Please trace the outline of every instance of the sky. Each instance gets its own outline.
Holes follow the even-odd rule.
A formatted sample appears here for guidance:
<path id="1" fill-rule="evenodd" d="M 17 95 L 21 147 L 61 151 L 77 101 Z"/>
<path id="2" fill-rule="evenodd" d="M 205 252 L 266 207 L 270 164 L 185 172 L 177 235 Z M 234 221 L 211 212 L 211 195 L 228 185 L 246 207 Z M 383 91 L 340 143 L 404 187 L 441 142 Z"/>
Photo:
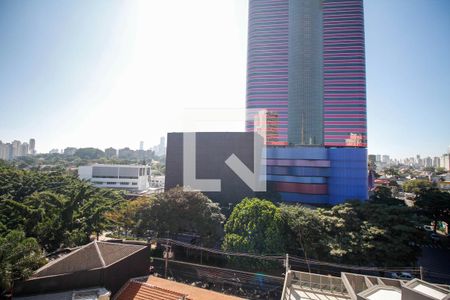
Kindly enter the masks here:
<path id="1" fill-rule="evenodd" d="M 26 0 L 22 1 L 2 0 L 0 4 L 0 140 L 7 142 L 35 138 L 37 150 L 41 152 L 68 147 L 128 147 L 137 149 L 141 140 L 147 148 L 159 143 L 159 138 L 168 132 L 196 130 L 201 131 L 244 131 L 248 6 L 247 0 L 93 0 Z M 397 157 L 440 155 L 448 150 L 450 139 L 450 0 L 365 0 L 365 11 L 369 152 Z"/>

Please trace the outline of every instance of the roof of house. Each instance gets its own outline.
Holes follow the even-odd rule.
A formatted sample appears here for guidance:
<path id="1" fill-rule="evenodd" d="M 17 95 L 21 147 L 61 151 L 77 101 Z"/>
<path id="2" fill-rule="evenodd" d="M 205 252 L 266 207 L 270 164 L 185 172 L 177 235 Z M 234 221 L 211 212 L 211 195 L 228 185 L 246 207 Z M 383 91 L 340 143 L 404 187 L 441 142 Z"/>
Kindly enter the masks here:
<path id="1" fill-rule="evenodd" d="M 243 299 L 236 297 L 223 294 L 213 291 L 173 281 L 153 276 L 149 276 L 146 281 L 142 281 L 135 279 L 130 280 L 117 294 L 114 298 L 114 300 L 132 300 L 147 299 L 170 300 L 186 299 L 195 300 L 208 300 L 212 299 L 217 300 L 236 300 Z"/>
<path id="2" fill-rule="evenodd" d="M 33 275 L 34 278 L 70 273 L 106 267 L 115 263 L 147 247 L 145 246 L 134 245 L 126 244 L 94 241 L 70 253 L 47 264 L 36 271 Z"/>
<path id="3" fill-rule="evenodd" d="M 192 299 L 187 297 L 187 295 L 185 294 L 160 288 L 161 287 L 154 286 L 144 282 L 140 282 L 131 280 L 127 284 L 125 288 L 115 297 L 115 300 L 131 300 L 135 299 L 137 300 L 146 299 L 169 300 Z"/>
<path id="4" fill-rule="evenodd" d="M 104 288 L 98 287 L 96 288 L 92 288 L 80 290 L 76 290 L 60 292 L 34 295 L 21 297 L 14 297 L 15 300 L 96 300 L 103 296 L 104 297 L 108 297 L 112 294 Z"/>

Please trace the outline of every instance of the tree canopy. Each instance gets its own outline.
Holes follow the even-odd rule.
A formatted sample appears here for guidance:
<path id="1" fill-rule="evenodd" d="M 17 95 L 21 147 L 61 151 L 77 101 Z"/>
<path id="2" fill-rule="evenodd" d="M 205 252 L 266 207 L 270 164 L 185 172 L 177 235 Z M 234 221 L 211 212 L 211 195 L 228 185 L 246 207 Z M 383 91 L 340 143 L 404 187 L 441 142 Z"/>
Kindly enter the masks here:
<path id="1" fill-rule="evenodd" d="M 414 264 L 420 249 L 410 246 L 411 242 L 419 242 L 421 238 L 420 233 L 416 227 L 420 222 L 411 208 L 393 203 L 379 202 L 369 202 L 363 203 L 355 201 L 335 206 L 329 209 L 311 209 L 300 206 L 285 205 L 281 206 L 283 218 L 288 226 L 288 233 L 291 238 L 286 239 L 293 241 L 289 249 L 292 253 L 320 260 L 349 264 L 381 266 L 405 266 Z"/>
<path id="2" fill-rule="evenodd" d="M 419 193 L 421 190 L 431 188 L 433 186 L 431 182 L 427 180 L 415 179 L 414 180 L 410 180 L 406 182 L 403 184 L 403 188 L 405 192 L 415 193 Z"/>
<path id="3" fill-rule="evenodd" d="M 275 254 L 283 253 L 284 249 L 284 242 L 282 232 L 283 228 L 280 208 L 269 201 L 256 198 L 246 198 L 235 206 L 225 226 L 225 230 L 226 234 L 224 239 L 223 246 L 224 250 L 254 253 L 261 254 Z"/>
<path id="4" fill-rule="evenodd" d="M 47 252 L 51 252 L 61 247 L 73 246 L 83 244 L 88 241 L 92 233 L 98 234 L 109 224 L 105 213 L 112 210 L 124 199 L 116 191 L 96 188 L 88 182 L 80 180 L 73 175 L 62 172 L 48 172 L 19 170 L 5 165 L 0 168 L 0 234 L 4 235 L 13 230 L 22 230 L 27 237 L 34 237 Z"/>
<path id="5" fill-rule="evenodd" d="M 33 271 L 45 264 L 46 261 L 43 256 L 39 245 L 35 239 L 31 238 L 26 238 L 24 232 L 14 230 L 9 232 L 6 236 L 0 238 L 0 298 L 5 295 L 6 292 L 12 288 L 13 281 L 27 278 L 32 275 Z"/>
<path id="6" fill-rule="evenodd" d="M 220 240 L 223 235 L 223 224 L 225 218 L 221 211 L 219 205 L 200 192 L 186 191 L 179 187 L 176 187 L 164 193 L 158 194 L 155 197 L 138 199 L 125 204 L 117 214 L 111 214 L 112 219 L 116 220 L 117 224 L 132 231 L 135 235 L 140 236 L 146 235 L 146 232 L 151 231 L 155 232 L 159 236 L 164 237 L 168 235 L 182 233 L 188 233 L 200 235 L 201 243 L 206 246 L 213 246 Z"/>
<path id="7" fill-rule="evenodd" d="M 436 231 L 438 221 L 443 221 L 449 224 L 450 222 L 450 193 L 444 192 L 437 189 L 423 189 L 418 193 L 416 198 L 415 205 L 419 208 L 421 213 L 428 218 L 434 222 L 434 231 Z"/>

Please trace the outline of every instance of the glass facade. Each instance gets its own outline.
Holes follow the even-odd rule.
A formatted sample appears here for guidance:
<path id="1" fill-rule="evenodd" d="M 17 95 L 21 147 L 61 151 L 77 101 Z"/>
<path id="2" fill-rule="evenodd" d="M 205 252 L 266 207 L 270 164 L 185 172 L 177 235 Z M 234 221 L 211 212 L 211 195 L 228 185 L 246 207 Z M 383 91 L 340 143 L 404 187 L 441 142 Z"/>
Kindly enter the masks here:
<path id="1" fill-rule="evenodd" d="M 367 147 L 365 62 L 363 0 L 250 0 L 249 13 L 248 63 L 247 80 L 247 131 L 264 131 L 270 136 L 267 140 L 267 145 L 273 146 L 298 145 L 322 145 L 332 147 Z M 264 111 L 267 121 L 262 121 L 260 111 Z M 255 119 L 266 128 L 255 125 Z"/>

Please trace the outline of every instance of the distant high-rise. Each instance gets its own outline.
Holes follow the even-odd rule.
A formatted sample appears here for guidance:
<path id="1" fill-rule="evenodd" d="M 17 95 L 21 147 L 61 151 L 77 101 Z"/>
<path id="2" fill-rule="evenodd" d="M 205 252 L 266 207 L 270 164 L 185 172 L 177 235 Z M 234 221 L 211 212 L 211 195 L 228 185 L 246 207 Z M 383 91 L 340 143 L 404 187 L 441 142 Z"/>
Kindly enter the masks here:
<path id="1" fill-rule="evenodd" d="M 276 127 L 277 139 L 267 139 L 267 145 L 313 145 L 335 147 L 367 147 L 366 102 L 363 0 L 250 0 L 248 52 L 247 87 L 247 131 L 255 131 L 255 116 L 262 110 L 267 111 L 267 115 L 276 114 L 277 118 L 269 124 Z"/>
<path id="2" fill-rule="evenodd" d="M 33 155 L 36 154 L 35 143 L 35 139 L 33 138 L 29 140 L 29 154 Z"/>

